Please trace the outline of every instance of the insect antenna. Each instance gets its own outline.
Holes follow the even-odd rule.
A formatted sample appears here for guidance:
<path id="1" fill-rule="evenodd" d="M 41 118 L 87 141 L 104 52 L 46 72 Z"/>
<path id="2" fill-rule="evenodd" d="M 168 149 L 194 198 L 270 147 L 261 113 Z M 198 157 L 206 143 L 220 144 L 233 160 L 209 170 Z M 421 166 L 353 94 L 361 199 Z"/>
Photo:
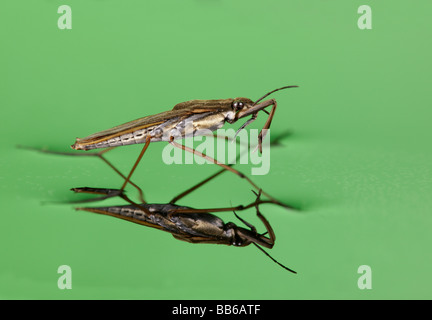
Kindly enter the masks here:
<path id="1" fill-rule="evenodd" d="M 271 94 L 275 92 L 283 89 L 292 88 L 299 87 L 295 85 L 290 85 L 292 86 L 285 86 L 271 91 L 260 98 L 256 101 L 255 100 L 254 105 L 258 104 L 258 102 L 259 102 Z"/>
<path id="2" fill-rule="evenodd" d="M 256 247 L 260 250 L 268 257 L 274 262 L 283 268 L 295 274 L 297 274 L 297 272 L 285 266 L 279 262 L 275 259 L 268 253 L 262 248 L 258 245 L 256 243 L 252 242 Z"/>

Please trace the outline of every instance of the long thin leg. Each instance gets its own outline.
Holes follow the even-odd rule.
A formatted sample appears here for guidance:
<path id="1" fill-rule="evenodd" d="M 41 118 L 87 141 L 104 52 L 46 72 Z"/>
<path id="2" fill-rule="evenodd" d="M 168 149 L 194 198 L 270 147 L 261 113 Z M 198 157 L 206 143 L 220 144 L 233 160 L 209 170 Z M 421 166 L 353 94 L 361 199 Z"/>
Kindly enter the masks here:
<path id="1" fill-rule="evenodd" d="M 230 171 L 235 174 L 241 178 L 246 180 L 247 181 L 257 190 L 261 190 L 252 180 L 238 170 L 234 169 L 229 166 L 219 162 L 216 160 L 196 150 L 177 143 L 175 142 L 173 137 L 172 136 L 169 143 L 176 147 L 188 152 L 190 152 L 218 165 L 227 170 Z M 294 209 L 294 208 L 288 205 L 284 204 L 280 202 L 263 191 L 261 193 L 273 201 L 273 203 L 278 204 L 285 207 L 290 209 Z"/>
<path id="2" fill-rule="evenodd" d="M 265 135 L 266 130 L 270 127 L 276 108 L 277 104 L 275 99 L 270 99 L 258 104 L 257 104 L 253 106 L 247 110 L 238 114 L 241 118 L 252 114 L 253 117 L 249 120 L 247 121 L 245 125 L 249 124 L 249 123 L 255 119 L 257 113 L 272 105 L 273 105 L 272 109 L 269 115 L 263 128 L 260 133 L 258 141 L 258 147 L 261 153 L 262 151 L 262 141 Z M 292 87 L 294 86 L 290 86 L 288 87 Z M 265 130 L 264 132 L 263 134 L 263 130 Z M 258 101 L 261 100 L 260 98 Z M 244 128 L 244 126 L 241 127 Z M 268 95 L 264 96 L 265 97 Z"/>
<path id="3" fill-rule="evenodd" d="M 187 195 L 205 184 L 221 174 L 226 171 L 225 169 L 221 169 L 221 170 L 217 172 L 211 176 L 197 184 L 190 188 L 173 198 L 170 202 L 170 204 L 174 204 L 179 200 Z"/>
<path id="4" fill-rule="evenodd" d="M 258 137 L 258 144 L 259 152 L 262 153 L 262 142 L 266 134 L 268 129 L 269 129 L 276 110 L 277 105 L 276 100 L 273 100 L 273 106 L 267 119 Z"/>
<path id="5" fill-rule="evenodd" d="M 262 222 L 265 226 L 267 232 L 260 235 L 260 240 L 264 242 L 260 244 L 263 245 L 268 244 L 271 249 L 275 242 L 276 237 L 274 232 L 270 224 L 267 219 L 263 216 L 259 210 L 259 204 L 261 203 L 260 198 L 262 192 L 260 191 L 258 194 L 253 191 L 257 197 L 256 202 L 255 200 L 254 206 L 256 207 L 257 215 Z M 296 274 L 297 272 L 287 267 L 275 259 L 268 253 L 262 248 L 260 246 L 255 240 L 250 242 L 256 247 L 274 262 L 286 270 Z M 247 222 L 242 219 L 234 213 L 234 214 L 244 223 L 251 228 L 252 232 L 256 233 L 256 228 Z M 269 239 L 263 236 L 268 233 L 269 235 Z"/>
<path id="6" fill-rule="evenodd" d="M 112 147 L 102 150 L 98 152 L 79 153 L 63 152 L 52 151 L 43 149 L 39 149 L 31 147 L 23 146 L 17 146 L 18 148 L 31 150 L 40 152 L 45 153 L 57 155 L 75 156 L 92 157 L 98 157 L 117 173 L 119 175 L 126 180 L 126 176 L 121 173 L 113 164 L 104 157 L 104 154 L 112 150 L 117 147 Z M 137 185 L 133 182 L 129 180 L 128 183 L 132 185 L 135 189 L 136 188 L 139 194 L 139 198 L 141 202 L 145 203 L 144 195 L 142 189 Z"/>
<path id="7" fill-rule="evenodd" d="M 123 191 L 129 181 L 138 164 L 141 160 L 150 143 L 152 137 L 148 136 L 147 135 L 145 144 L 144 146 L 134 165 L 129 173 L 129 174 L 125 180 L 121 188 Z"/>
<path id="8" fill-rule="evenodd" d="M 263 216 L 259 210 L 260 198 L 262 192 L 261 191 L 257 194 L 253 191 L 257 196 L 257 197 L 256 201 L 254 205 L 256 209 L 257 213 L 257 215 L 264 225 L 270 238 L 271 243 L 275 244 L 276 237 L 272 227 L 271 226 L 267 219 Z"/>
<path id="9" fill-rule="evenodd" d="M 207 178 L 190 188 L 180 194 L 172 199 L 169 204 L 173 204 L 190 193 L 199 188 L 208 182 L 215 178 L 227 170 L 223 167 L 222 169 L 214 174 Z M 237 142 L 235 143 L 240 144 L 242 143 L 237 140 L 229 138 L 231 137 L 216 135 L 218 134 L 212 134 L 214 135 L 209 135 L 207 136 L 211 136 L 216 139 L 222 139 L 226 141 Z M 237 162 L 241 155 L 240 153 L 236 158 L 236 162 Z M 232 164 L 227 165 L 232 167 Z"/>
<path id="10" fill-rule="evenodd" d="M 226 171 L 228 171 L 224 168 L 223 168 L 219 171 L 218 171 L 214 174 L 200 182 L 173 198 L 170 202 L 170 204 L 174 204 L 181 199 L 190 193 L 196 190 L 205 184 L 218 176 Z M 271 144 L 272 145 L 279 145 L 279 140 L 286 136 L 287 135 L 291 134 L 291 132 L 284 132 L 284 133 L 277 136 Z M 234 141 L 238 144 L 242 144 L 241 143 L 226 136 L 221 136 L 214 134 L 216 135 L 208 135 L 218 139 L 223 139 L 227 141 Z M 242 154 L 238 154 L 236 158 L 236 162 L 238 161 Z M 230 164 L 227 166 L 231 166 L 234 164 Z"/>
<path id="11" fill-rule="evenodd" d="M 196 209 L 190 208 L 184 209 L 180 209 L 180 208 L 173 210 L 176 213 L 203 213 L 208 212 L 206 213 L 213 212 L 224 212 L 236 210 L 234 211 L 240 211 L 248 209 L 255 206 L 256 202 L 251 203 L 245 206 L 241 205 L 233 207 L 220 208 L 216 208 Z M 259 202 L 259 204 L 263 204 L 270 203 L 275 204 L 273 201 L 269 200 L 263 200 Z"/>

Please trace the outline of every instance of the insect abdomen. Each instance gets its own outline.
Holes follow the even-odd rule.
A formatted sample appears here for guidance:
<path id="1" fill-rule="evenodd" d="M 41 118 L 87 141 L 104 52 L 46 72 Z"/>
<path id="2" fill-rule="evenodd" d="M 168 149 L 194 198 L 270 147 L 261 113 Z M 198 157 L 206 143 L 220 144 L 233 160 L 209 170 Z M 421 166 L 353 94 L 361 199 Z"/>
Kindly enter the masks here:
<path id="1" fill-rule="evenodd" d="M 83 150 L 88 150 L 100 148 L 112 147 L 129 145 L 134 144 L 144 143 L 148 134 L 146 129 L 142 129 L 131 133 L 124 134 L 107 140 L 105 140 L 92 144 L 84 145 L 82 147 Z M 79 145 L 79 142 L 75 143 Z"/>
<path id="2" fill-rule="evenodd" d="M 76 143 L 72 147 L 73 149 L 80 150 L 88 150 L 102 148 L 121 146 L 136 144 L 145 143 L 147 137 L 150 136 L 152 141 L 158 141 L 158 137 L 162 131 L 159 126 L 153 126 L 147 128 L 141 129 L 128 133 L 123 134 L 118 136 L 114 135 L 112 137 L 97 139 L 92 143 L 91 141 L 87 141 L 84 139 L 77 139 Z"/>

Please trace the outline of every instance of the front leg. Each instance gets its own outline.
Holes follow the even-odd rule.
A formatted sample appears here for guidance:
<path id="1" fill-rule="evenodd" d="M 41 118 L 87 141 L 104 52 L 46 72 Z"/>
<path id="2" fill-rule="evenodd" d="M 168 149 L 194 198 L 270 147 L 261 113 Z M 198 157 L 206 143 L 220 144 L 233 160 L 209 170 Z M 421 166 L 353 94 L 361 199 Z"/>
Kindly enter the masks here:
<path id="1" fill-rule="evenodd" d="M 261 154 L 262 152 L 262 142 L 264 138 L 267 133 L 267 131 L 270 127 L 271 123 L 273 119 L 274 114 L 276 110 L 277 105 L 276 100 L 272 99 L 272 102 L 273 106 L 267 119 L 258 137 L 258 147 Z"/>

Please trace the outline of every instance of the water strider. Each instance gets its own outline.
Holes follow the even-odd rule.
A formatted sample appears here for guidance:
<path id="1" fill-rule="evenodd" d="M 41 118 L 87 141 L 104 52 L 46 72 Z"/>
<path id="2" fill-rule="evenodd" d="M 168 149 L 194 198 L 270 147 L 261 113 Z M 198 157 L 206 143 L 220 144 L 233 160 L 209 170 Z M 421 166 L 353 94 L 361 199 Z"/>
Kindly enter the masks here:
<path id="1" fill-rule="evenodd" d="M 268 254 L 262 247 L 270 249 L 275 245 L 276 236 L 269 222 L 260 212 L 259 205 L 265 203 L 272 203 L 260 199 L 261 193 L 255 193 L 257 197 L 255 201 L 249 205 L 224 208 L 200 209 L 177 205 L 175 201 L 199 187 L 196 186 L 176 197 L 167 204 L 156 204 L 144 203 L 138 204 L 129 199 L 121 189 L 75 188 L 71 190 L 80 193 L 89 193 L 102 195 L 98 200 L 116 195 L 128 202 L 128 205 L 96 207 L 80 207 L 75 209 L 114 217 L 145 226 L 161 230 L 172 234 L 174 238 L 191 243 L 221 244 L 231 246 L 243 247 L 253 244 L 277 264 L 292 273 L 296 272 L 280 263 Z M 238 216 L 235 211 L 244 210 L 255 206 L 258 217 L 266 228 L 266 233 L 258 233 L 255 227 Z M 210 212 L 233 211 L 236 217 L 250 229 L 237 226 L 232 222 L 226 223 L 218 217 Z M 88 199 L 92 201 L 96 199 Z"/>
<path id="2" fill-rule="evenodd" d="M 77 150 L 89 150 L 103 148 L 110 150 L 115 147 L 136 144 L 145 144 L 122 186 L 121 191 L 125 188 L 137 166 L 151 142 L 165 141 L 176 147 L 188 152 L 195 154 L 228 170 L 247 180 L 254 188 L 258 190 L 257 186 L 247 177 L 242 173 L 196 150 L 177 143 L 176 140 L 194 136 L 205 130 L 215 131 L 220 128 L 227 122 L 231 124 L 247 116 L 252 116 L 238 129 L 237 134 L 256 119 L 260 111 L 267 113 L 268 117 L 258 137 L 258 148 L 262 153 L 262 142 L 266 132 L 270 127 L 276 108 L 277 104 L 275 99 L 263 100 L 273 93 L 280 90 L 298 87 L 293 85 L 279 88 L 271 91 L 255 101 L 243 97 L 226 99 L 206 100 L 191 100 L 177 104 L 172 110 L 145 117 L 102 131 L 95 133 L 84 138 L 77 138 L 75 142 L 71 147 Z M 272 106 L 270 113 L 264 109 Z M 269 195 L 263 192 L 268 197 Z"/>
<path id="3" fill-rule="evenodd" d="M 127 177 L 110 162 L 105 155 L 111 148 L 102 149 L 102 150 L 95 152 L 76 153 L 72 152 L 61 152 L 48 150 L 25 146 L 18 146 L 19 148 L 31 150 L 39 152 L 57 155 L 75 156 L 82 157 L 96 157 L 100 159 L 105 163 L 126 181 Z M 279 140 L 291 134 L 291 131 L 286 131 L 273 138 L 274 138 L 270 144 L 272 146 L 280 146 Z M 288 209 L 296 209 L 296 208 L 287 204 L 283 203 L 276 199 L 270 196 L 263 191 L 261 193 L 273 201 L 272 202 Z M 144 203 L 144 195 L 142 190 L 139 186 L 129 179 L 128 178 L 128 183 L 137 189 L 139 196 L 140 201 Z M 232 169 L 232 164 L 227 165 L 223 165 L 221 169 L 213 176 L 209 178 L 209 180 L 216 176 L 217 176 L 226 171 L 230 171 L 235 169 Z M 244 176 L 244 178 L 249 182 L 258 190 L 263 190 L 251 181 L 248 177 Z M 241 142 L 231 139 L 227 137 L 215 136 L 217 138 L 223 138 L 228 141 L 233 141 L 241 145 Z M 235 162 L 236 163 L 241 156 L 239 153 Z M 126 184 L 124 183 L 121 190 L 124 190 Z M 107 198 L 108 194 L 103 197 Z"/>

